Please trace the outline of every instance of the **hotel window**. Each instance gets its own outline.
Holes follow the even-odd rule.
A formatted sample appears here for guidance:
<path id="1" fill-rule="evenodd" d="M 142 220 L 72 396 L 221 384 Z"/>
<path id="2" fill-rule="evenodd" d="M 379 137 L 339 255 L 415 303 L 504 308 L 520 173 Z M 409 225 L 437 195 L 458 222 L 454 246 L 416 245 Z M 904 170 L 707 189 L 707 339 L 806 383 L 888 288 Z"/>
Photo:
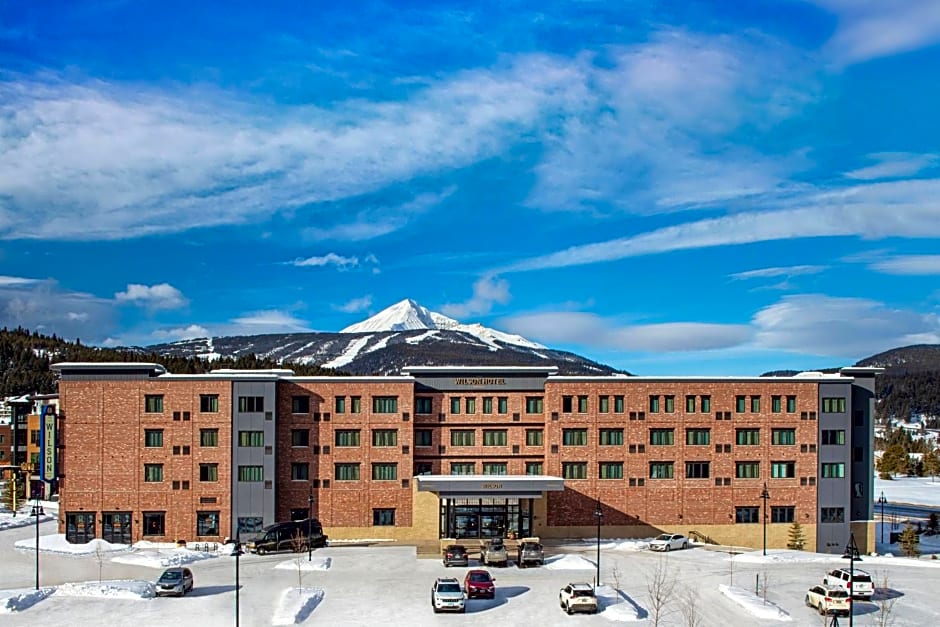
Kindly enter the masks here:
<path id="1" fill-rule="evenodd" d="M 508 397 L 497 397 L 498 404 L 497 413 L 500 414 L 508 414 Z"/>
<path id="2" fill-rule="evenodd" d="M 588 396 L 578 396 L 578 413 L 588 413 Z"/>
<path id="3" fill-rule="evenodd" d="M 710 445 L 710 429 L 703 429 L 700 428 L 696 429 L 686 429 L 686 444 L 692 446 L 705 446 Z"/>
<path id="4" fill-rule="evenodd" d="M 750 396 L 750 409 L 751 413 L 760 413 L 760 396 Z"/>
<path id="5" fill-rule="evenodd" d="M 350 396 L 350 412 L 354 414 L 358 414 L 362 412 L 361 397 L 359 396 Z"/>
<path id="6" fill-rule="evenodd" d="M 740 395 L 735 397 L 735 411 L 738 413 L 744 413 L 746 409 L 746 397 Z"/>
<path id="7" fill-rule="evenodd" d="M 461 462 L 452 462 L 450 466 L 450 475 L 470 475 L 475 474 L 475 463 Z"/>
<path id="8" fill-rule="evenodd" d="M 665 413 L 675 413 L 675 397 L 672 395 L 667 395 L 664 397 L 665 403 L 665 410 L 664 408 Z"/>
<path id="9" fill-rule="evenodd" d="M 309 447 L 309 430 L 305 429 L 291 430 L 291 447 Z"/>
<path id="10" fill-rule="evenodd" d="M 526 462 L 525 467 L 526 475 L 543 475 L 543 462 Z"/>
<path id="11" fill-rule="evenodd" d="M 669 446 L 674 445 L 674 429 L 650 429 L 649 436 L 650 445 L 657 446 Z"/>
<path id="12" fill-rule="evenodd" d="M 259 413 L 264 411 L 264 396 L 240 396 L 238 399 L 238 411 L 245 413 Z"/>
<path id="13" fill-rule="evenodd" d="M 432 430 L 422 429 L 414 431 L 415 443 L 415 447 L 430 447 L 432 444 Z"/>
<path id="14" fill-rule="evenodd" d="M 707 479 L 710 475 L 710 462 L 705 461 L 697 462 L 688 461 L 690 462 L 685 462 L 685 475 L 687 479 Z"/>
<path id="15" fill-rule="evenodd" d="M 562 464 L 563 478 L 568 479 L 587 479 L 587 462 L 565 462 Z"/>
<path id="16" fill-rule="evenodd" d="M 165 512 L 143 512 L 143 536 L 161 536 L 165 534 Z"/>
<path id="17" fill-rule="evenodd" d="M 476 398 L 474 397 L 467 397 L 465 400 L 465 414 L 476 414 L 476 409 L 475 404 Z"/>
<path id="18" fill-rule="evenodd" d="M 429 475 L 433 473 L 433 467 L 432 463 L 428 462 L 415 462 L 414 467 L 414 475 L 417 476 L 425 475 Z"/>
<path id="19" fill-rule="evenodd" d="M 415 413 L 423 415 L 432 414 L 432 398 L 428 397 L 416 397 L 415 402 Z"/>
<path id="20" fill-rule="evenodd" d="M 779 461 L 771 463 L 771 478 L 793 478 L 796 476 L 795 467 L 795 461 Z"/>
<path id="21" fill-rule="evenodd" d="M 736 429 L 736 444 L 740 446 L 757 446 L 760 442 L 760 429 Z"/>
<path id="22" fill-rule="evenodd" d="M 374 429 L 372 432 L 372 447 L 395 447 L 398 443 L 398 431 L 395 429 Z"/>
<path id="23" fill-rule="evenodd" d="M 377 481 L 393 481 L 397 480 L 397 463 L 372 463 L 372 480 Z"/>
<path id="24" fill-rule="evenodd" d="M 625 400 L 624 396 L 617 395 L 619 396 L 614 396 L 614 413 L 624 413 L 625 409 Z"/>
<path id="25" fill-rule="evenodd" d="M 306 414 L 310 413 L 310 397 L 304 395 L 300 396 L 292 396 L 292 406 L 291 413 L 296 414 Z"/>
<path id="26" fill-rule="evenodd" d="M 145 447 L 163 447 L 163 430 L 153 430 L 147 429 L 145 432 Z"/>
<path id="27" fill-rule="evenodd" d="M 845 521 L 844 508 L 840 507 L 823 507 L 821 510 L 821 523 L 844 523 Z"/>
<path id="28" fill-rule="evenodd" d="M 385 396 L 381 397 L 373 397 L 372 410 L 373 413 L 386 414 L 395 413 L 398 411 L 397 406 L 397 397 L 389 396 Z"/>
<path id="29" fill-rule="evenodd" d="M 507 446 L 507 430 L 502 429 L 500 430 L 491 430 L 483 429 L 483 446 Z"/>
<path id="30" fill-rule="evenodd" d="M 373 510 L 373 526 L 395 526 L 395 509 L 391 508 L 377 508 Z"/>
<path id="31" fill-rule="evenodd" d="M 573 397 L 569 395 L 562 396 L 562 407 L 561 409 L 562 413 L 571 413 L 573 410 Z"/>
<path id="32" fill-rule="evenodd" d="M 200 447 L 218 447 L 219 435 L 219 429 L 200 429 Z"/>
<path id="33" fill-rule="evenodd" d="M 360 467 L 359 463 L 338 463 L 334 465 L 334 477 L 336 481 L 358 481 L 360 478 Z"/>
<path id="34" fill-rule="evenodd" d="M 346 429 L 344 430 L 337 430 L 334 435 L 334 443 L 336 447 L 356 447 L 360 446 L 360 430 L 356 429 Z"/>
<path id="35" fill-rule="evenodd" d="M 786 413 L 795 413 L 797 410 L 797 401 L 796 396 L 786 396 Z"/>
<path id="36" fill-rule="evenodd" d="M 791 523 L 795 521 L 795 506 L 773 506 L 771 509 L 771 523 Z"/>
<path id="37" fill-rule="evenodd" d="M 543 446 L 543 429 L 526 429 L 526 446 Z"/>
<path id="38" fill-rule="evenodd" d="M 601 462 L 599 465 L 599 479 L 623 479 L 623 462 Z"/>
<path id="39" fill-rule="evenodd" d="M 610 409 L 610 397 L 605 395 L 598 397 L 598 409 L 599 413 L 609 413 Z"/>
<path id="40" fill-rule="evenodd" d="M 652 479 L 674 479 L 674 463 L 670 461 L 671 462 L 651 462 L 649 465 L 650 471 L 648 476 Z"/>
<path id="41" fill-rule="evenodd" d="M 346 398 L 342 396 L 335 398 L 334 408 L 335 414 L 342 414 L 346 412 Z"/>
<path id="42" fill-rule="evenodd" d="M 145 395 L 145 413 L 163 413 L 163 395 Z"/>
<path id="43" fill-rule="evenodd" d="M 214 463 L 199 464 L 199 480 L 202 482 L 218 482 L 218 464 Z"/>
<path id="44" fill-rule="evenodd" d="M 701 413 L 711 413 L 711 399 L 709 395 L 705 395 L 700 397 L 700 407 Z"/>
<path id="45" fill-rule="evenodd" d="M 451 446 L 475 446 L 475 430 L 465 430 L 453 429 L 450 434 Z"/>
<path id="46" fill-rule="evenodd" d="M 844 413 L 846 410 L 846 398 L 822 398 L 822 413 Z"/>
<path id="47" fill-rule="evenodd" d="M 238 482 L 259 482 L 263 481 L 263 466 L 255 465 L 247 465 L 243 466 L 238 466 Z"/>
<path id="48" fill-rule="evenodd" d="M 603 446 L 622 446 L 624 443 L 624 430 L 621 428 L 606 428 L 600 429 L 599 436 L 599 444 Z"/>
<path id="49" fill-rule="evenodd" d="M 40 443 L 40 432 L 37 428 L 37 430 L 30 430 L 30 444 L 38 446 Z"/>
<path id="50" fill-rule="evenodd" d="M 461 397 L 450 397 L 450 414 L 459 414 L 461 409 Z"/>
<path id="51" fill-rule="evenodd" d="M 163 482 L 163 464 L 144 464 L 144 482 Z"/>
<path id="52" fill-rule="evenodd" d="M 845 463 L 821 463 L 821 478 L 845 478 Z"/>
<path id="53" fill-rule="evenodd" d="M 483 405 L 482 404 L 484 414 L 493 414 L 493 397 L 483 397 L 482 401 Z"/>
<path id="54" fill-rule="evenodd" d="M 507 469 L 508 467 L 506 462 L 483 462 L 483 475 L 507 475 Z"/>
<path id="55" fill-rule="evenodd" d="M 746 507 L 735 507 L 735 522 L 740 524 L 751 523 L 760 523 L 760 518 L 759 513 L 760 507 L 748 506 Z"/>
<path id="56" fill-rule="evenodd" d="M 739 479 L 750 479 L 759 478 L 760 475 L 759 470 L 760 462 L 736 462 L 735 471 L 736 471 L 735 476 Z"/>
<path id="57" fill-rule="evenodd" d="M 696 400 L 695 396 L 685 396 L 686 403 L 686 407 L 685 409 L 686 413 L 695 413 L 696 405 Z"/>
<path id="58" fill-rule="evenodd" d="M 563 429 L 563 437 L 562 444 L 568 446 L 583 446 L 587 445 L 587 429 Z"/>
<path id="59" fill-rule="evenodd" d="M 795 429 L 772 429 L 772 445 L 795 445 Z"/>
<path id="60" fill-rule="evenodd" d="M 782 413 L 782 396 L 776 395 L 771 397 L 771 409 L 772 413 Z"/>
<path id="61" fill-rule="evenodd" d="M 821 445 L 845 445 L 845 430 L 823 430 L 821 433 Z"/>
<path id="62" fill-rule="evenodd" d="M 539 396 L 540 397 L 526 397 L 526 414 L 540 414 L 544 413 L 544 404 L 543 397 Z"/>
<path id="63" fill-rule="evenodd" d="M 216 511 L 210 512 L 197 512 L 197 536 L 219 536 L 219 524 L 220 512 Z"/>
<path id="64" fill-rule="evenodd" d="M 658 413 L 660 410 L 660 396 L 649 396 L 649 413 Z"/>
<path id="65" fill-rule="evenodd" d="M 308 463 L 303 463 L 295 462 L 291 464 L 291 481 L 309 481 L 309 467 Z"/>
<path id="66" fill-rule="evenodd" d="M 217 413 L 219 410 L 218 400 L 218 395 L 204 395 L 200 395 L 200 412 L 205 413 Z"/>
<path id="67" fill-rule="evenodd" d="M 238 442 L 238 446 L 243 447 L 260 447 L 264 446 L 264 435 L 263 431 L 239 431 L 238 434 L 239 438 Z"/>

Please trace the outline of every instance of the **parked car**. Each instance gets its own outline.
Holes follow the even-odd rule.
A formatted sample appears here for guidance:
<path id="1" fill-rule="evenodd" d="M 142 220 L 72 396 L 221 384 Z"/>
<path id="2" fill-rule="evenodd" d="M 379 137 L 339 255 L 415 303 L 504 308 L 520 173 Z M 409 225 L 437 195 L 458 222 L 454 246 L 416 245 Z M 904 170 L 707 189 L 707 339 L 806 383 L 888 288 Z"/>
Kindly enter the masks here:
<path id="1" fill-rule="evenodd" d="M 544 564 L 544 548 L 539 542 L 523 540 L 518 547 L 516 563 L 521 568 L 531 565 L 535 565 L 540 566 Z"/>
<path id="2" fill-rule="evenodd" d="M 432 586 L 431 593 L 431 604 L 434 612 L 448 611 L 465 612 L 465 595 L 460 583 L 456 578 L 437 578 Z"/>
<path id="3" fill-rule="evenodd" d="M 506 566 L 508 562 L 508 552 L 502 539 L 500 538 L 495 538 L 486 542 L 482 545 L 481 552 L 481 563 L 486 566 L 494 565 Z"/>
<path id="4" fill-rule="evenodd" d="M 590 584 L 584 583 L 570 583 L 560 590 L 559 597 L 559 604 L 569 615 L 575 612 L 581 612 L 596 613 L 598 609 L 597 599 L 593 588 Z"/>
<path id="5" fill-rule="evenodd" d="M 193 589 L 193 574 L 189 568 L 181 567 L 173 567 L 165 570 L 155 583 L 155 590 L 156 596 L 183 596 Z"/>
<path id="6" fill-rule="evenodd" d="M 443 563 L 445 567 L 454 566 L 468 566 L 469 562 L 468 554 L 465 547 L 462 545 L 448 545 L 443 552 Z"/>
<path id="7" fill-rule="evenodd" d="M 836 586 L 816 585 L 808 590 L 805 597 L 805 604 L 815 609 L 822 615 L 849 615 L 851 612 L 851 600 L 846 590 Z"/>
<path id="8" fill-rule="evenodd" d="M 688 538 L 681 534 L 674 534 L 664 533 L 651 540 L 649 544 L 649 549 L 656 551 L 669 551 L 673 549 L 684 549 L 688 548 Z"/>
<path id="9" fill-rule="evenodd" d="M 478 597 L 491 599 L 495 597 L 495 580 L 488 571 L 480 569 L 472 569 L 467 572 L 464 582 L 464 588 L 467 599 Z"/>
<path id="10" fill-rule="evenodd" d="M 839 568 L 829 572 L 823 580 L 824 585 L 840 587 L 850 593 L 853 598 L 864 599 L 871 599 L 874 592 L 874 588 L 871 576 L 868 572 L 854 568 L 854 582 L 850 570 L 845 568 Z"/>
<path id="11" fill-rule="evenodd" d="M 261 554 L 283 551 L 301 552 L 313 548 L 326 547 L 328 537 L 323 532 L 321 523 L 315 518 L 308 519 L 276 523 L 262 529 L 261 533 L 245 542 L 245 548 L 250 552 Z M 308 548 L 308 539 L 310 544 Z"/>

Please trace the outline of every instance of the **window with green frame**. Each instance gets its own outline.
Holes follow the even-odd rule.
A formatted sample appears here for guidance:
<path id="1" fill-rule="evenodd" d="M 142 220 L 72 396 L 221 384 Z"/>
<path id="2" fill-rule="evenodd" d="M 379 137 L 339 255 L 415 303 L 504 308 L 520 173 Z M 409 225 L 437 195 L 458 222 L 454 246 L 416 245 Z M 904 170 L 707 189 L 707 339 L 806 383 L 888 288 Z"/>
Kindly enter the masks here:
<path id="1" fill-rule="evenodd" d="M 337 481 L 358 481 L 360 478 L 360 463 L 338 463 L 334 465 L 334 479 Z"/>
<path id="2" fill-rule="evenodd" d="M 483 446 L 506 446 L 508 439 L 508 431 L 504 429 L 495 430 L 485 429 L 483 431 Z"/>
<path id="3" fill-rule="evenodd" d="M 432 444 L 432 430 L 428 429 L 417 429 L 414 433 L 416 447 L 430 447 Z"/>
<path id="4" fill-rule="evenodd" d="M 497 406 L 498 404 L 497 410 L 498 414 L 508 414 L 508 397 L 497 397 Z"/>
<path id="5" fill-rule="evenodd" d="M 475 446 L 475 430 L 469 429 L 451 429 L 450 436 L 451 446 Z"/>
<path id="6" fill-rule="evenodd" d="M 162 429 L 157 430 L 147 429 L 145 432 L 145 447 L 162 447 L 164 442 L 163 431 Z"/>
<path id="7" fill-rule="evenodd" d="M 238 447 L 264 447 L 264 431 L 238 431 Z"/>
<path id="8" fill-rule="evenodd" d="M 845 445 L 845 430 L 838 429 L 840 430 L 822 430 L 820 440 L 821 445 Z"/>
<path id="9" fill-rule="evenodd" d="M 475 474 L 475 463 L 469 462 L 452 462 L 450 465 L 450 475 L 470 475 Z"/>
<path id="10" fill-rule="evenodd" d="M 786 409 L 787 413 L 795 413 L 797 410 L 797 396 L 786 396 Z"/>
<path id="11" fill-rule="evenodd" d="M 649 400 L 648 409 L 650 413 L 658 413 L 660 410 L 660 397 L 658 396 L 650 395 Z"/>
<path id="12" fill-rule="evenodd" d="M 675 396 L 671 395 L 666 395 L 664 398 L 664 409 L 665 413 L 675 413 Z"/>
<path id="13" fill-rule="evenodd" d="M 616 395 L 618 396 L 614 396 L 614 413 L 624 413 L 625 409 L 625 397 L 621 395 Z"/>
<path id="14" fill-rule="evenodd" d="M 543 462 L 526 462 L 525 467 L 526 475 L 543 475 Z"/>
<path id="15" fill-rule="evenodd" d="M 706 414 L 711 412 L 711 397 L 708 395 L 704 395 L 700 397 L 700 405 L 701 413 L 706 413 Z"/>
<path id="16" fill-rule="evenodd" d="M 526 429 L 526 446 L 543 446 L 543 429 Z"/>
<path id="17" fill-rule="evenodd" d="M 686 407 L 685 409 L 686 413 L 695 413 L 696 409 L 696 397 L 688 395 L 685 397 L 686 403 Z"/>
<path id="18" fill-rule="evenodd" d="M 398 411 L 397 406 L 397 397 L 391 396 L 380 396 L 372 398 L 372 413 L 386 414 L 395 413 Z"/>
<path id="19" fill-rule="evenodd" d="M 218 482 L 218 463 L 204 463 L 199 465 L 199 474 L 200 472 L 199 480 L 203 482 Z"/>
<path id="20" fill-rule="evenodd" d="M 163 403 L 164 399 L 163 395 L 145 395 L 145 407 L 144 409 L 145 413 L 163 413 Z"/>
<path id="21" fill-rule="evenodd" d="M 760 444 L 760 429 L 755 429 L 748 428 L 744 429 L 736 429 L 736 444 L 740 446 L 756 446 Z"/>
<path id="22" fill-rule="evenodd" d="M 606 395 L 602 395 L 598 397 L 598 413 L 610 413 L 610 397 Z"/>
<path id="23" fill-rule="evenodd" d="M 374 429 L 372 432 L 372 447 L 395 447 L 398 443 L 398 429 Z"/>
<path id="24" fill-rule="evenodd" d="M 735 463 L 735 476 L 739 479 L 750 479 L 759 478 L 760 474 L 759 470 L 760 466 L 759 462 L 749 461 L 743 461 Z"/>
<path id="25" fill-rule="evenodd" d="M 307 395 L 292 396 L 292 406 L 291 413 L 296 414 L 306 414 L 310 413 L 310 397 Z"/>
<path id="26" fill-rule="evenodd" d="M 778 429 L 772 429 L 772 445 L 795 445 L 795 429 L 789 428 L 782 428 Z"/>
<path id="27" fill-rule="evenodd" d="M 342 414 L 346 412 L 346 398 L 342 396 L 337 396 L 339 397 L 335 397 L 334 410 L 336 414 Z"/>
<path id="28" fill-rule="evenodd" d="M 671 428 L 667 429 L 649 429 L 649 439 L 650 445 L 657 446 L 669 446 L 674 445 L 674 429 Z"/>
<path id="29" fill-rule="evenodd" d="M 821 478 L 845 478 L 845 464 L 840 462 L 841 463 L 821 463 Z"/>
<path id="30" fill-rule="evenodd" d="M 432 402 L 432 398 L 428 397 L 415 397 L 415 413 L 421 415 L 428 415 L 432 413 L 433 404 Z"/>
<path id="31" fill-rule="evenodd" d="M 578 397 L 578 413 L 588 413 L 588 396 L 583 395 Z"/>
<path id="32" fill-rule="evenodd" d="M 508 464 L 505 462 L 483 462 L 483 475 L 508 475 Z"/>
<path id="33" fill-rule="evenodd" d="M 467 397 L 465 400 L 465 414 L 476 414 L 476 397 Z"/>
<path id="34" fill-rule="evenodd" d="M 163 482 L 163 464 L 144 464 L 144 482 Z"/>
<path id="35" fill-rule="evenodd" d="M 844 413 L 846 410 L 846 399 L 843 397 L 836 398 L 822 398 L 822 405 L 821 409 L 822 413 Z"/>
<path id="36" fill-rule="evenodd" d="M 450 414 L 460 414 L 461 408 L 461 397 L 450 397 Z"/>
<path id="37" fill-rule="evenodd" d="M 778 395 L 771 396 L 771 409 L 772 413 L 782 413 L 782 397 Z"/>
<path id="38" fill-rule="evenodd" d="M 760 396 L 750 396 L 750 411 L 753 413 L 760 413 Z"/>
<path id="39" fill-rule="evenodd" d="M 568 479 L 587 479 L 587 462 L 563 462 L 562 466 L 563 478 Z"/>
<path id="40" fill-rule="evenodd" d="M 356 429 L 340 429 L 335 431 L 334 440 L 335 447 L 356 447 L 360 446 L 360 430 Z"/>
<path id="41" fill-rule="evenodd" d="M 210 429 L 200 429 L 200 446 L 205 447 L 219 447 L 219 430 L 214 428 Z"/>
<path id="42" fill-rule="evenodd" d="M 483 405 L 482 404 L 484 414 L 493 414 L 493 397 L 483 397 L 482 401 Z"/>
<path id="43" fill-rule="evenodd" d="M 587 429 L 581 428 L 575 428 L 573 429 L 563 429 L 563 435 L 562 444 L 568 446 L 583 446 L 587 445 Z"/>
<path id="44" fill-rule="evenodd" d="M 599 479 L 623 479 L 623 462 L 599 462 Z"/>
<path id="45" fill-rule="evenodd" d="M 200 394 L 200 412 L 205 413 L 217 413 L 219 410 L 219 406 L 218 402 L 219 398 L 217 394 Z"/>
<path id="46" fill-rule="evenodd" d="M 397 463 L 372 463 L 372 480 L 377 481 L 393 481 L 397 480 Z"/>
<path id="47" fill-rule="evenodd" d="M 710 445 L 710 429 L 706 428 L 690 428 L 686 430 L 686 445 L 699 446 Z"/>
<path id="48" fill-rule="evenodd" d="M 264 411 L 264 396 L 238 396 L 238 411 L 245 413 L 260 413 Z"/>
<path id="49" fill-rule="evenodd" d="M 540 396 L 535 397 L 526 397 L 526 414 L 540 414 L 544 413 L 544 399 Z"/>
<path id="50" fill-rule="evenodd" d="M 238 482 L 262 482 L 264 477 L 263 466 L 257 465 L 246 465 L 242 466 L 238 466 Z"/>
<path id="51" fill-rule="evenodd" d="M 352 414 L 358 414 L 362 412 L 361 397 L 359 396 L 350 396 L 350 409 Z"/>
<path id="52" fill-rule="evenodd" d="M 744 413 L 746 409 L 746 396 L 739 395 L 735 397 L 735 409 L 736 413 Z"/>
<path id="53" fill-rule="evenodd" d="M 603 446 L 616 446 L 624 444 L 624 430 L 621 428 L 602 428 L 599 432 L 599 444 Z"/>
<path id="54" fill-rule="evenodd" d="M 674 479 L 674 462 L 669 461 L 667 462 L 650 462 L 649 467 L 649 479 Z"/>
<path id="55" fill-rule="evenodd" d="M 309 481 L 310 478 L 309 473 L 309 464 L 304 462 L 291 462 L 291 480 L 296 481 Z"/>
<path id="56" fill-rule="evenodd" d="M 771 463 L 771 478 L 795 478 L 796 475 L 795 470 L 795 461 L 775 461 Z"/>

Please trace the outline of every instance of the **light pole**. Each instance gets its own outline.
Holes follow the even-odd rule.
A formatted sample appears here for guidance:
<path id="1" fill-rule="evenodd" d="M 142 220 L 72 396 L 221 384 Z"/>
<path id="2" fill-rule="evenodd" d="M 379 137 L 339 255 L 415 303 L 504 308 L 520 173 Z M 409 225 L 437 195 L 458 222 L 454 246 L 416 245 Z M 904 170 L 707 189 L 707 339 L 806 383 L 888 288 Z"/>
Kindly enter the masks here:
<path id="1" fill-rule="evenodd" d="M 239 627 L 240 612 L 239 609 L 239 592 L 240 588 L 239 571 L 240 564 L 239 559 L 243 552 L 240 540 L 240 530 L 237 530 L 234 548 L 232 554 L 235 558 L 235 627 Z"/>
<path id="2" fill-rule="evenodd" d="M 40 503 L 40 496 L 38 492 L 36 494 L 36 503 L 32 510 L 36 519 L 35 552 L 35 588 L 37 592 L 40 588 L 40 560 L 39 556 L 40 534 L 40 514 L 45 514 Z"/>
<path id="3" fill-rule="evenodd" d="M 308 502 L 308 520 L 306 521 L 307 529 L 308 560 L 308 561 L 312 561 L 312 545 L 311 534 L 312 520 L 313 486 L 311 481 L 309 485 Z"/>
<path id="4" fill-rule="evenodd" d="M 884 511 L 887 500 L 883 491 L 882 491 L 878 501 L 881 507 L 881 543 L 884 544 L 884 536 L 885 520 L 885 516 Z"/>
<path id="5" fill-rule="evenodd" d="M 594 514 L 597 521 L 597 557 L 596 564 L 597 572 L 596 570 L 595 590 L 600 584 L 600 546 L 601 524 L 603 513 L 599 497 L 597 498 Z"/>
<path id="6" fill-rule="evenodd" d="M 849 542 L 846 546 L 845 551 L 841 558 L 850 559 L 850 580 L 848 590 L 850 602 L 849 627 L 853 627 L 854 611 L 854 565 L 856 561 L 862 561 L 854 537 L 854 533 L 850 532 L 850 537 Z"/>
<path id="7" fill-rule="evenodd" d="M 763 555 L 766 556 L 767 552 L 767 503 L 770 497 L 766 482 L 765 481 L 760 497 L 763 501 Z"/>

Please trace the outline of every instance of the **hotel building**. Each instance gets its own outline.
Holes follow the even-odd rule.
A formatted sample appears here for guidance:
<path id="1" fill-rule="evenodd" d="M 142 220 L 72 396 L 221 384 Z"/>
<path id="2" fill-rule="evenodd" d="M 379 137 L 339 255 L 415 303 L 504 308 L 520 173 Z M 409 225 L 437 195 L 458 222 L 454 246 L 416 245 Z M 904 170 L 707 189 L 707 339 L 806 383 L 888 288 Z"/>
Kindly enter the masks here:
<path id="1" fill-rule="evenodd" d="M 807 373 L 790 377 L 702 377 L 560 376 L 554 367 L 410 367 L 397 376 L 300 377 L 287 370 L 241 371 L 221 370 L 199 375 L 174 375 L 151 363 L 59 363 L 59 416 L 60 530 L 73 543 L 100 536 L 112 542 L 161 541 L 214 541 L 254 532 L 277 521 L 316 516 L 331 538 L 390 538 L 408 542 L 496 536 L 595 537 L 599 510 L 603 537 L 645 537 L 667 530 L 721 543 L 760 547 L 766 531 L 767 547 L 784 547 L 793 522 L 802 524 L 809 550 L 840 553 L 852 531 L 860 547 L 872 547 L 874 368 L 846 368 L 835 374 Z"/>

